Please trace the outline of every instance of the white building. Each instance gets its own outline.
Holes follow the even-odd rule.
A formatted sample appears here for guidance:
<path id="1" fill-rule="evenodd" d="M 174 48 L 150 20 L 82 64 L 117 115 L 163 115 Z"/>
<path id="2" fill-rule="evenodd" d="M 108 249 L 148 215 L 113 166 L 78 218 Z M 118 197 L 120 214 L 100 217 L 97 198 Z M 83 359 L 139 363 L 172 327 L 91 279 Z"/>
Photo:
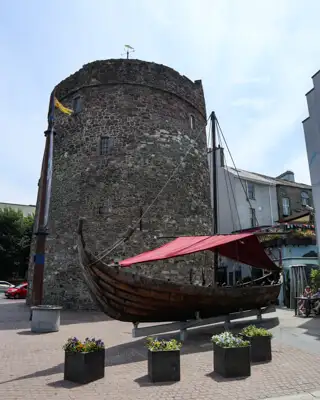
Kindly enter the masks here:
<path id="1" fill-rule="evenodd" d="M 27 205 L 10 203 L 6 203 L 2 202 L 1 204 L 0 202 L 0 209 L 10 208 L 16 211 L 21 211 L 25 217 L 28 216 L 33 216 L 31 215 L 35 214 L 36 206 L 34 205 Z"/>
<path id="2" fill-rule="evenodd" d="M 217 148 L 217 168 L 218 200 L 218 233 L 225 234 L 238 230 L 251 228 L 257 226 L 273 225 L 278 219 L 278 210 L 276 184 L 277 180 L 262 175 L 246 171 L 229 167 L 224 165 L 224 157 L 222 148 Z M 211 162 L 209 157 L 209 164 L 211 167 Z"/>
<path id="3" fill-rule="evenodd" d="M 313 201 L 315 210 L 315 217 L 317 237 L 318 252 L 320 248 L 320 170 L 320 70 L 312 78 L 314 87 L 306 95 L 309 114 L 309 117 L 303 121 L 303 125 L 308 158 L 312 190 Z"/>

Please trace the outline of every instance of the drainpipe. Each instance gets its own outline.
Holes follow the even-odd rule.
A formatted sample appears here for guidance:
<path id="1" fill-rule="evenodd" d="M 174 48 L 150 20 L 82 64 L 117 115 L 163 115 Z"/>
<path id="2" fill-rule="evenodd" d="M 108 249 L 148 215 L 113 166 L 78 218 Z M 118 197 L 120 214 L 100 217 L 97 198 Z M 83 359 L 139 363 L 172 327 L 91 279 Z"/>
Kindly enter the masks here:
<path id="1" fill-rule="evenodd" d="M 274 223 L 273 213 L 272 204 L 271 191 L 270 187 L 271 189 L 271 184 L 269 187 L 269 202 L 270 206 L 271 220 L 271 225 L 275 224 Z"/>

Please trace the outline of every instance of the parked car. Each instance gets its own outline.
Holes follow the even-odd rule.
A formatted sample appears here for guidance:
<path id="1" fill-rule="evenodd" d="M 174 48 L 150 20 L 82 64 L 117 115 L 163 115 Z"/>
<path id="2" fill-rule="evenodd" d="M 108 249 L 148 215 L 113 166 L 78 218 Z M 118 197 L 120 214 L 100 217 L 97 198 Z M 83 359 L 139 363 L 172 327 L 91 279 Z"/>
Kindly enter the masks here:
<path id="1" fill-rule="evenodd" d="M 6 292 L 9 288 L 14 287 L 14 285 L 6 281 L 0 281 L 0 293 L 2 293 Z"/>
<path id="2" fill-rule="evenodd" d="M 28 284 L 27 282 L 21 284 L 10 288 L 5 292 L 5 296 L 8 298 L 12 298 L 17 299 L 22 298 L 26 298 L 27 294 Z"/>

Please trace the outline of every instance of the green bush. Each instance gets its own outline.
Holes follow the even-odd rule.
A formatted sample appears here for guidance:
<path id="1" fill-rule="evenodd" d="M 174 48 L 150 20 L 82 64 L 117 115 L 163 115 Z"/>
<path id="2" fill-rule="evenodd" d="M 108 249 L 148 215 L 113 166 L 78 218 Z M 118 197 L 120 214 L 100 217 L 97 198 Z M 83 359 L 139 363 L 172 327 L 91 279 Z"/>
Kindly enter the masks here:
<path id="1" fill-rule="evenodd" d="M 320 288 L 320 270 L 318 269 L 312 269 L 310 274 L 311 284 L 313 290 L 316 291 Z"/>
<path id="2" fill-rule="evenodd" d="M 33 230 L 34 216 L 24 217 L 22 212 L 10 208 L 0 209 L 0 280 L 8 280 L 15 276 L 25 279 L 29 261 L 30 248 Z"/>
<path id="3" fill-rule="evenodd" d="M 242 329 L 241 334 L 248 337 L 263 336 L 267 337 L 271 337 L 273 336 L 271 332 L 263 328 L 259 328 L 253 325 L 251 325 Z"/>

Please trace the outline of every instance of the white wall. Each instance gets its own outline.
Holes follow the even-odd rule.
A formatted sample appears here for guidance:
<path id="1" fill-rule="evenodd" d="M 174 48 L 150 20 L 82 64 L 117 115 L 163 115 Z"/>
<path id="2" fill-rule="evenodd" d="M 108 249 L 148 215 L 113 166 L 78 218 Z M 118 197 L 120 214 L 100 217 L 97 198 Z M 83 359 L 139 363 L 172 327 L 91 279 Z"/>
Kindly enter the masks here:
<path id="1" fill-rule="evenodd" d="M 237 177 L 235 183 L 235 189 L 239 215 L 240 215 L 241 229 L 251 228 L 251 223 L 250 206 L 255 209 L 257 221 L 258 225 L 272 225 L 278 218 L 278 212 L 276 188 L 273 184 L 273 186 L 253 182 L 255 190 L 255 199 L 250 199 L 250 205 L 248 202 L 240 181 Z M 246 190 L 246 182 L 242 180 L 242 184 Z"/>
<path id="2" fill-rule="evenodd" d="M 236 230 L 251 228 L 251 223 L 250 204 L 248 203 L 244 189 L 246 190 L 246 180 L 243 178 L 239 179 L 239 177 L 221 165 L 221 159 L 220 152 L 223 152 L 223 149 L 217 149 L 217 172 L 218 194 L 218 232 L 222 234 L 226 234 Z M 259 225 L 271 225 L 278 220 L 278 210 L 276 186 L 268 184 L 264 182 L 260 182 L 257 177 L 257 181 L 249 180 L 255 185 L 255 200 L 250 200 L 251 205 L 256 211 L 256 215 Z M 211 158 L 209 153 L 208 159 L 210 171 L 211 169 Z M 210 185 L 212 185 L 212 176 L 210 176 Z"/>
<path id="3" fill-rule="evenodd" d="M 218 166 L 218 206 L 219 224 L 218 222 L 219 233 L 225 234 L 237 230 L 251 228 L 251 223 L 250 204 L 248 203 L 244 189 L 246 190 L 246 180 L 241 182 L 239 178 L 225 168 Z M 276 188 L 274 185 L 270 185 L 253 182 L 255 189 L 255 200 L 250 200 L 251 205 L 256 211 L 256 215 L 259 225 L 271 225 L 278 220 L 278 212 Z"/>
<path id="4" fill-rule="evenodd" d="M 320 72 L 313 77 L 314 89 L 309 92 L 306 97 L 307 97 L 308 108 L 310 117 L 303 122 L 304 131 L 307 151 L 312 189 L 312 193 L 315 210 L 315 217 L 317 236 L 318 252 L 320 248 L 320 171 Z"/>

